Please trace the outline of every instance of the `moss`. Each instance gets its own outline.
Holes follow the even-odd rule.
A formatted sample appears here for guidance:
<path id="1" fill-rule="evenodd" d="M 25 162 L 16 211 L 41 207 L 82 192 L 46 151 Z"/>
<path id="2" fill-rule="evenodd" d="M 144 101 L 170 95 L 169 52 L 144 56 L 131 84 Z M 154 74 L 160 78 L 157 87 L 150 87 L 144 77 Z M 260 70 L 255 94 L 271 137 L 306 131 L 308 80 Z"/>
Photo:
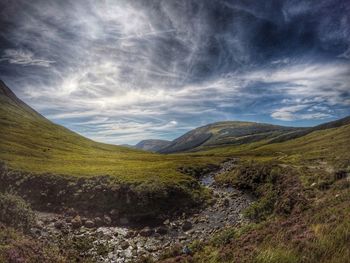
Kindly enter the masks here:
<path id="1" fill-rule="evenodd" d="M 4 194 L 0 193 L 0 222 L 9 226 L 26 231 L 35 225 L 35 215 L 28 204 L 21 198 L 17 196 L 10 194 L 6 193 Z"/>

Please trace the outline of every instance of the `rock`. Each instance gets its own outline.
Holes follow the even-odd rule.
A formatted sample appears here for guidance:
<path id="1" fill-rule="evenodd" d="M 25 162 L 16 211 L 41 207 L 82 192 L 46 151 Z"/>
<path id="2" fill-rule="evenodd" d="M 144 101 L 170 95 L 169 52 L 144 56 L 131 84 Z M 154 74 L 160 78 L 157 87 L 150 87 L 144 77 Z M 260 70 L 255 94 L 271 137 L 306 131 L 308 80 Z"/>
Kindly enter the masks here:
<path id="1" fill-rule="evenodd" d="M 81 227 L 82 226 L 82 222 L 80 216 L 78 215 L 71 220 L 72 228 L 76 229 Z"/>
<path id="2" fill-rule="evenodd" d="M 95 227 L 95 223 L 91 220 L 87 220 L 85 223 L 85 227 L 90 228 L 94 228 Z"/>
<path id="3" fill-rule="evenodd" d="M 66 212 L 65 214 L 68 216 L 73 217 L 77 216 L 77 213 L 74 208 L 69 208 Z"/>
<path id="4" fill-rule="evenodd" d="M 182 226 L 182 230 L 185 231 L 187 231 L 191 229 L 192 227 L 192 223 L 188 221 L 185 221 Z"/>
<path id="5" fill-rule="evenodd" d="M 103 220 L 106 225 L 111 225 L 112 221 L 111 217 L 107 216 L 109 215 L 104 215 L 104 216 Z"/>
<path id="6" fill-rule="evenodd" d="M 123 250 L 127 249 L 129 247 L 129 243 L 126 241 L 122 241 L 120 245 Z"/>
<path id="7" fill-rule="evenodd" d="M 167 219 L 162 223 L 165 225 L 169 225 L 170 224 L 170 220 L 168 219 Z"/>
<path id="8" fill-rule="evenodd" d="M 100 217 L 96 217 L 94 220 L 96 226 L 99 227 L 103 225 L 103 221 Z"/>
<path id="9" fill-rule="evenodd" d="M 183 241 L 187 239 L 187 237 L 185 236 L 180 236 L 178 237 L 179 241 Z"/>
<path id="10" fill-rule="evenodd" d="M 65 225 L 63 221 L 59 220 L 54 223 L 55 228 L 60 229 L 62 229 L 64 226 Z"/>
<path id="11" fill-rule="evenodd" d="M 130 230 L 125 234 L 125 238 L 132 238 L 136 236 L 137 234 L 135 231 L 131 230 Z"/>
<path id="12" fill-rule="evenodd" d="M 226 207 L 227 207 L 231 204 L 230 203 L 228 199 L 224 199 L 223 205 Z"/>
<path id="13" fill-rule="evenodd" d="M 140 235 L 144 237 L 148 237 L 152 235 L 154 232 L 154 230 L 148 227 L 146 227 L 142 229 L 139 233 Z"/>
<path id="14" fill-rule="evenodd" d="M 121 223 L 119 224 L 126 225 L 130 222 L 129 221 L 126 217 L 121 217 L 119 221 Z"/>
<path id="15" fill-rule="evenodd" d="M 168 230 L 166 227 L 161 226 L 157 228 L 156 227 L 155 232 L 158 234 L 163 235 L 167 234 Z"/>

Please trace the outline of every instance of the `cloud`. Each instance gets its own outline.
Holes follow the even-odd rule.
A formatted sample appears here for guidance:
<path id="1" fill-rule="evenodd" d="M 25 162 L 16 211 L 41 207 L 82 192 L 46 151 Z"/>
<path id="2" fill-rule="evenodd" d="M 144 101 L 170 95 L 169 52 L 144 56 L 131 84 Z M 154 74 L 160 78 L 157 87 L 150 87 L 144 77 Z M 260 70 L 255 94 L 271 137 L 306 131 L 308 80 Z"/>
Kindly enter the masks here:
<path id="1" fill-rule="evenodd" d="M 191 128 L 212 122 L 231 119 L 275 120 L 296 122 L 300 120 L 342 116 L 349 113 L 350 98 L 349 89 L 350 77 L 347 57 L 350 35 L 348 6 L 342 0 L 324 0 L 310 5 L 309 1 L 296 1 L 292 0 L 255 2 L 249 1 L 220 1 L 206 0 L 152 1 L 138 0 L 132 1 L 54 0 L 36 1 L 14 0 L 0 3 L 0 25 L 5 25 L 0 37 L 0 43 L 4 50 L 0 62 L 0 75 L 20 97 L 49 118 L 89 137 L 112 143 L 136 143 L 137 139 L 156 138 L 172 139 Z M 308 105 L 297 110 L 300 105 Z M 328 112 L 323 107 L 333 110 Z"/>
<path id="2" fill-rule="evenodd" d="M 332 117 L 332 115 L 328 113 L 320 112 L 312 112 L 320 110 L 322 111 L 326 108 L 324 108 L 317 106 L 313 106 L 313 110 L 307 110 L 307 114 L 303 111 L 311 105 L 297 105 L 285 107 L 278 109 L 271 114 L 271 118 L 272 117 L 276 119 L 286 121 L 303 120 L 318 119 L 322 119 Z"/>
<path id="3" fill-rule="evenodd" d="M 8 61 L 8 63 L 12 64 L 16 64 L 24 66 L 35 66 L 46 67 L 50 67 L 51 64 L 55 63 L 55 61 L 47 60 L 40 58 L 36 58 L 32 52 L 28 50 L 23 50 L 8 49 L 4 50 L 3 55 L 0 61 Z"/>

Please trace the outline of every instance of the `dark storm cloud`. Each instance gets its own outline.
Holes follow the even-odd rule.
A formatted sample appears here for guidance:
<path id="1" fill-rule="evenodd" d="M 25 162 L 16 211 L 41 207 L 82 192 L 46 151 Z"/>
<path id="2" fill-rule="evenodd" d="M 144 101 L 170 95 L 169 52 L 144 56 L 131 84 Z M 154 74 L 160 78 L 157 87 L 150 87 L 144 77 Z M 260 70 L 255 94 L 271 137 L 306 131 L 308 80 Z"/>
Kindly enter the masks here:
<path id="1" fill-rule="evenodd" d="M 123 143 L 151 137 L 170 138 L 198 125 L 225 119 L 276 120 L 293 121 L 289 124 L 306 124 L 301 120 L 336 118 L 350 113 L 350 76 L 350 2 L 346 0 L 300 1 L 292 0 L 248 1 L 191 0 L 165 1 L 143 0 L 126 1 L 40 0 L 2 0 L 0 4 L 0 75 L 21 97 L 50 118 L 93 138 L 105 141 Z"/>

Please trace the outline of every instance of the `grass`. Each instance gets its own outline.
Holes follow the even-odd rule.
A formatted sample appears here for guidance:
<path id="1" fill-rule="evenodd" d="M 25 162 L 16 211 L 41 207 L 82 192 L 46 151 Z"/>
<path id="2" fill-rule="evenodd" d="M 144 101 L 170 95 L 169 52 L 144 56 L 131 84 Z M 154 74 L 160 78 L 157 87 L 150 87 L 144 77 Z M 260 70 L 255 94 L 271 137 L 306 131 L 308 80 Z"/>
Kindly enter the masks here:
<path id="1" fill-rule="evenodd" d="M 161 155 L 119 146 L 104 144 L 93 141 L 49 121 L 21 101 L 9 90 L 0 85 L 0 179 L 3 183 L 0 187 L 0 191 L 14 191 L 31 202 L 35 209 L 55 211 L 70 207 L 89 213 L 107 213 L 116 208 L 119 213 L 134 220 L 138 220 L 142 217 L 157 217 L 194 207 L 203 203 L 209 195 L 193 176 L 181 172 L 183 167 L 202 167 L 212 163 L 219 163 L 224 157 L 217 156 L 213 158 L 209 156 Z"/>
<path id="2" fill-rule="evenodd" d="M 145 152 L 107 144 L 98 143 L 72 132 L 64 127 L 54 124 L 38 114 L 21 102 L 12 99 L 6 96 L 0 95 L 0 160 L 4 161 L 10 168 L 37 173 L 44 173 L 63 174 L 72 176 L 85 177 L 100 175 L 109 175 L 121 182 L 134 183 L 148 183 L 173 184 L 187 182 L 193 179 L 177 171 L 179 167 L 194 164 L 203 165 L 220 159 L 211 159 L 200 156 L 188 158 L 187 156 L 167 156 Z"/>
<path id="3" fill-rule="evenodd" d="M 293 168 L 287 167 L 280 170 L 275 180 L 267 175 L 271 173 L 273 169 L 268 168 L 266 163 L 254 165 L 253 171 L 260 167 L 270 172 L 254 172 L 248 173 L 243 165 L 243 176 L 231 175 L 236 177 L 232 182 L 239 183 L 243 186 L 249 187 L 259 198 L 256 203 L 264 203 L 263 199 L 273 191 L 277 196 L 275 202 L 259 208 L 257 215 L 262 215 L 257 221 L 238 227 L 227 228 L 207 241 L 191 246 L 193 253 L 192 257 L 179 254 L 163 260 L 162 262 L 188 262 L 197 263 L 202 262 L 223 263 L 228 262 L 243 263 L 268 263 L 272 262 L 303 263 L 343 263 L 350 262 L 350 206 L 350 181 L 346 178 L 334 180 L 327 189 L 320 191 L 316 188 L 312 189 L 302 188 L 300 182 L 297 188 L 289 180 L 296 182 L 302 175 Z M 294 205 L 287 209 L 283 209 L 285 204 L 289 204 L 294 197 Z M 273 187 L 263 187 L 272 183 Z M 300 196 L 308 197 L 300 200 Z M 291 169 L 289 175 L 286 171 Z M 308 201 L 305 206 L 304 200 Z"/>
<path id="4" fill-rule="evenodd" d="M 305 136 L 281 143 L 277 143 L 269 144 L 268 140 L 263 140 L 258 142 L 235 146 L 216 147 L 212 149 L 207 149 L 196 153 L 195 155 L 226 156 L 237 156 L 244 160 L 266 161 L 277 160 L 282 163 L 299 165 L 314 164 L 316 160 L 328 162 L 331 165 L 338 167 L 345 167 L 350 164 L 350 152 L 348 148 L 350 144 L 350 125 L 345 125 L 341 127 L 318 131 L 315 131 Z"/>
<path id="5" fill-rule="evenodd" d="M 296 263 L 341 263 L 350 262 L 350 179 L 350 153 L 348 149 L 350 142 L 350 124 L 339 127 L 320 131 L 315 131 L 305 136 L 284 142 L 271 144 L 266 141 L 237 146 L 219 147 L 195 153 L 196 155 L 227 156 L 241 157 L 239 168 L 223 174 L 216 178 L 218 183 L 233 185 L 242 189 L 247 189 L 256 195 L 257 199 L 244 213 L 245 217 L 250 218 L 251 223 L 238 227 L 228 228 L 218 235 L 193 247 L 193 255 L 189 256 L 178 254 L 166 258 L 161 262 L 188 262 L 199 263 L 203 262 L 220 263 L 226 262 L 245 263 L 285 262 Z"/>

